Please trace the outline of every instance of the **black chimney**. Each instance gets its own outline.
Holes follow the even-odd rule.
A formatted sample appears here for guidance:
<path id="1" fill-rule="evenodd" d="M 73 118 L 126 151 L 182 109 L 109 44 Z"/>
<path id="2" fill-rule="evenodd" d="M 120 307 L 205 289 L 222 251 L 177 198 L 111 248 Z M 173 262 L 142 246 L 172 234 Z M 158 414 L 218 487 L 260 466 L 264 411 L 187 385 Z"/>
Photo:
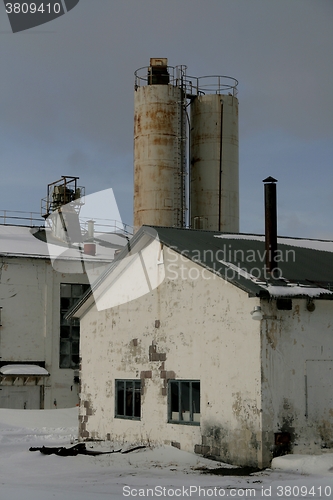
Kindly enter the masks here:
<path id="1" fill-rule="evenodd" d="M 264 184 L 265 212 L 265 244 L 266 266 L 266 271 L 270 273 L 273 278 L 274 274 L 278 275 L 277 255 L 277 207 L 276 184 L 277 180 L 272 177 L 269 177 L 263 180 Z"/>

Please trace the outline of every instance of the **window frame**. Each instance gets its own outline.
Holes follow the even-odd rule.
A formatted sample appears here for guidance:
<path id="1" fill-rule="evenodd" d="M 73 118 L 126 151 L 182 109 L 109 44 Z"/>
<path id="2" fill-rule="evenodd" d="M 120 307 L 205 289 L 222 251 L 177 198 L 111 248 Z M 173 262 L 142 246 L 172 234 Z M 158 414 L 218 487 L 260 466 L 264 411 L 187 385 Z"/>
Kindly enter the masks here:
<path id="1" fill-rule="evenodd" d="M 60 324 L 59 327 L 59 369 L 66 369 L 75 370 L 79 369 L 80 347 L 80 323 L 78 319 L 64 320 L 65 315 L 82 296 L 91 285 L 85 283 L 69 282 L 71 283 L 60 282 L 59 297 Z M 82 292 L 80 296 L 74 293 L 73 292 L 75 286 L 79 286 L 81 288 Z M 68 306 L 63 308 L 62 304 L 62 299 L 68 299 Z M 70 296 L 67 296 L 62 290 L 66 291 L 66 287 L 70 287 Z M 69 366 L 61 359 L 67 356 L 69 357 Z M 78 362 L 74 364 L 73 359 L 74 355 L 78 357 Z M 64 352 L 64 347 L 66 350 L 66 345 L 69 351 L 68 353 Z M 78 351 L 76 353 L 73 348 L 75 345 Z M 63 334 L 67 330 L 67 335 Z"/>
<path id="2" fill-rule="evenodd" d="M 141 379 L 115 379 L 115 402 L 114 417 L 122 419 L 141 421 L 141 398 L 142 384 Z M 126 394 L 127 390 L 131 385 L 132 392 L 132 396 L 134 393 L 134 397 L 132 397 L 132 410 L 131 415 L 126 415 L 126 399 L 123 395 L 123 414 L 118 413 L 119 388 L 118 388 L 121 383 L 124 384 L 123 389 L 123 393 Z M 135 407 L 136 403 L 135 395 L 137 392 L 139 395 L 139 411 L 140 415 L 135 415 L 136 411 Z"/>
<path id="3" fill-rule="evenodd" d="M 182 380 L 172 379 L 168 379 L 168 423 L 185 425 L 189 425 L 200 426 L 200 422 L 201 412 L 200 408 L 201 388 L 200 380 L 192 380 L 186 379 Z M 184 392 L 184 388 L 182 389 L 182 384 L 189 384 L 189 392 L 188 401 L 189 411 L 188 420 L 183 418 L 183 414 L 188 412 L 181 412 L 182 392 Z M 172 418 L 176 412 L 172 411 L 172 385 L 177 386 L 178 394 L 178 419 Z M 199 412 L 193 412 L 193 384 L 199 384 Z M 194 420 L 194 415 L 199 415 L 199 420 Z"/>

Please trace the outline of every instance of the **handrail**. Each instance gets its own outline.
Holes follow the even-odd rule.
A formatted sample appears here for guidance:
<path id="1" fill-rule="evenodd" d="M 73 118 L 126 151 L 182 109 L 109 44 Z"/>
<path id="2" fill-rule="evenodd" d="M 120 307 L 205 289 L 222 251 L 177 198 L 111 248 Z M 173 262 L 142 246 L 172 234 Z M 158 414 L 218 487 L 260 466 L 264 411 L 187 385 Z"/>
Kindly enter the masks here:
<path id="1" fill-rule="evenodd" d="M 28 226 L 32 227 L 36 226 L 40 227 L 45 225 L 45 219 L 40 216 L 39 212 L 12 211 L 6 210 L 0 210 L 0 225 L 13 225 Z M 117 232 L 130 235 L 133 235 L 133 227 L 130 225 L 117 220 L 101 218 L 94 218 L 95 228 L 95 232 L 105 233 L 110 232 Z M 80 224 L 82 225 L 83 230 L 87 231 L 88 222 L 92 218 L 83 218 L 79 217 Z"/>
<path id="2" fill-rule="evenodd" d="M 12 211 L 6 210 L 0 210 L 0 225 L 27 225 L 26 222 L 23 224 L 19 224 L 18 220 L 19 221 L 29 221 L 31 227 L 36 226 L 44 225 L 44 219 L 42 219 L 39 212 Z M 17 215 L 22 214 L 24 215 Z"/>
<path id="3" fill-rule="evenodd" d="M 186 74 L 187 66 L 180 65 L 175 67 L 171 66 L 166 66 L 169 77 L 169 84 L 183 89 L 186 94 L 190 95 L 213 94 L 211 93 L 219 94 L 227 92 L 236 98 L 238 91 L 237 87 L 239 82 L 235 78 L 223 75 L 210 75 L 198 77 L 191 76 Z M 149 75 L 149 65 L 138 69 L 134 72 L 135 78 L 135 89 L 141 86 L 148 85 Z"/>

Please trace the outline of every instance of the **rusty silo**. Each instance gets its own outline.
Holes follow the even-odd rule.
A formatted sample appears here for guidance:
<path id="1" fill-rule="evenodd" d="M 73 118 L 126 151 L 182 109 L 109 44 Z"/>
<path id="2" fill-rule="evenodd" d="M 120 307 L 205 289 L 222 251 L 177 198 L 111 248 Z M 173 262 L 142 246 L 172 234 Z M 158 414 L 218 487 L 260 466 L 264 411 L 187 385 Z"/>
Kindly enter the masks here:
<path id="1" fill-rule="evenodd" d="M 197 78 L 197 95 L 191 100 L 191 133 L 190 142 L 191 184 L 190 188 L 191 226 L 195 228 L 232 232 L 239 232 L 239 175 L 238 132 L 238 114 L 237 81 L 228 77 L 215 76 Z"/>
<path id="2" fill-rule="evenodd" d="M 185 146 L 186 148 L 184 105 L 185 96 L 182 86 L 184 67 L 172 68 L 167 66 L 167 59 L 155 59 L 150 59 L 150 66 L 136 71 L 135 95 L 134 144 L 134 225 L 136 229 L 144 224 L 174 227 L 183 227 L 185 223 L 185 189 L 184 185 L 185 167 Z"/>
<path id="3" fill-rule="evenodd" d="M 187 227 L 218 231 L 239 232 L 238 134 L 238 115 L 237 82 L 234 78 L 220 76 L 202 77 L 191 77 L 186 75 L 186 66 L 169 67 L 166 59 L 156 59 L 150 59 L 150 66 L 135 71 L 134 176 L 134 225 L 137 230 L 142 224 L 173 227 Z"/>

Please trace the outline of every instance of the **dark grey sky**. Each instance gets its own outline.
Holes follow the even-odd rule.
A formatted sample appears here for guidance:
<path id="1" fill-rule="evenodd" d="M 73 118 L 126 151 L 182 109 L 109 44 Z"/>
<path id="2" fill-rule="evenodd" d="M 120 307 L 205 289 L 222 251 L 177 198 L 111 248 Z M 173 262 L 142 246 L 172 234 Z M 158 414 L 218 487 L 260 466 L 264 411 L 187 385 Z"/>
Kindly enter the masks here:
<path id="1" fill-rule="evenodd" d="M 241 232 L 263 232 L 263 179 L 270 174 L 278 179 L 279 235 L 333 238 L 333 140 L 333 2 L 329 0 L 118 0 L 80 0 L 79 4 L 67 14 L 45 25 L 12 35 L 3 3 L 0 2 L 0 159 L 1 168 L 0 210 L 40 211 L 40 198 L 46 195 L 46 185 L 64 175 L 77 175 L 88 193 L 113 187 L 123 221 L 132 223 L 133 167 L 133 102 L 134 70 L 149 63 L 149 57 L 167 57 L 170 65 L 186 64 L 189 74 L 197 76 L 216 74 L 229 75 L 239 80 Z"/>

